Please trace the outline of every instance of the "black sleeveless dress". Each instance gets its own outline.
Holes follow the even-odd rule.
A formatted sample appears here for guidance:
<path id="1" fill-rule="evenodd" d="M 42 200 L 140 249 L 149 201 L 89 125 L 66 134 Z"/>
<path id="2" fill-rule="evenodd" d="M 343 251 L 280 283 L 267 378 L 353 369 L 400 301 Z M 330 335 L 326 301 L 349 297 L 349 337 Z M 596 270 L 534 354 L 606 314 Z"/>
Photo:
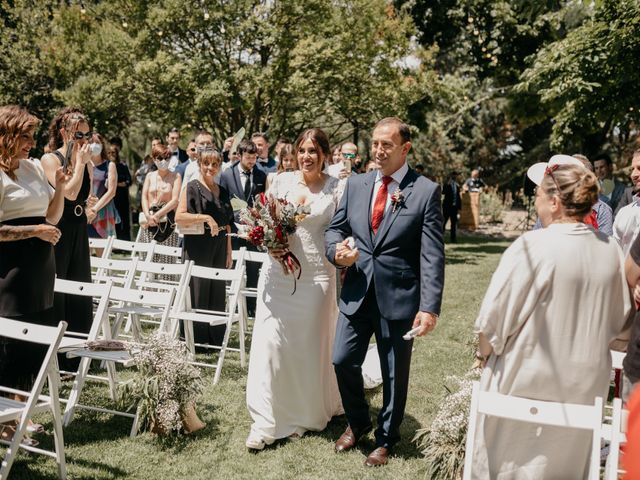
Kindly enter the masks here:
<path id="1" fill-rule="evenodd" d="M 193 214 L 202 214 L 211 215 L 220 228 L 233 223 L 233 213 L 228 192 L 225 188 L 220 187 L 217 199 L 199 180 L 192 180 L 187 185 L 186 189 L 187 211 Z M 221 231 L 217 236 L 212 237 L 209 230 L 205 228 L 205 233 L 201 235 L 184 235 L 184 260 L 193 260 L 196 265 L 215 268 L 225 268 L 227 255 L 227 237 Z M 226 299 L 225 284 L 205 279 L 192 278 L 190 284 L 191 304 L 193 308 L 224 311 Z M 210 326 L 196 321 L 193 325 L 194 335 L 196 343 L 215 345 L 221 345 L 224 336 L 225 326 Z"/>
<path id="2" fill-rule="evenodd" d="M 57 226 L 62 234 L 60 240 L 55 247 L 56 274 L 58 278 L 69 280 L 85 282 L 91 282 L 90 257 L 88 234 L 87 218 L 84 211 L 85 203 L 91 192 L 91 184 L 89 170 L 89 164 L 87 164 L 79 193 L 76 199 L 72 201 L 65 198 L 63 214 Z M 56 321 L 65 320 L 68 324 L 67 331 L 88 333 L 91 327 L 93 315 L 91 298 L 69 296 L 62 294 L 55 294 L 54 303 Z M 60 358 L 62 369 L 71 369 L 79 363 L 77 359 L 72 361 Z M 62 165 L 63 156 L 56 150 L 55 153 Z"/>

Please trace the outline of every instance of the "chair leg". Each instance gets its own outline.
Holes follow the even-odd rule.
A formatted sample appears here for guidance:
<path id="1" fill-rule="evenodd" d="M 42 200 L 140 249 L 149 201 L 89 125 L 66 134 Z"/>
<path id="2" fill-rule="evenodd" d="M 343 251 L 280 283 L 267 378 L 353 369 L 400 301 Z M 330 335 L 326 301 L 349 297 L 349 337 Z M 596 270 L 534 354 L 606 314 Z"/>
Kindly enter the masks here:
<path id="1" fill-rule="evenodd" d="M 51 372 L 49 375 L 49 379 L 51 407 L 53 418 L 54 440 L 55 451 L 59 477 L 61 479 L 66 479 L 66 467 L 64 441 L 61 417 L 60 405 L 58 391 L 59 391 L 58 372 Z"/>
<path id="2" fill-rule="evenodd" d="M 246 356 L 245 337 L 246 327 L 245 318 L 240 314 L 238 319 L 239 335 L 240 359 L 242 369 L 246 367 Z"/>
<path id="3" fill-rule="evenodd" d="M 117 401 L 117 389 L 116 391 L 117 383 L 116 368 L 114 362 L 110 361 L 106 362 L 107 369 L 107 373 L 109 384 L 110 397 L 114 402 Z"/>
<path id="4" fill-rule="evenodd" d="M 5 452 L 5 456 L 0 467 L 0 480 L 4 480 L 9 478 L 9 474 L 13 463 L 26 429 L 27 421 L 21 421 L 15 432 L 11 443 Z"/>
<path id="5" fill-rule="evenodd" d="M 138 431 L 139 421 L 139 417 L 136 409 L 136 412 L 133 420 L 132 427 L 130 433 L 130 438 L 133 438 L 137 435 Z"/>
<path id="6" fill-rule="evenodd" d="M 82 358 L 79 366 L 78 373 L 75 378 L 65 409 L 63 420 L 63 424 L 66 428 L 71 422 L 74 415 L 76 406 L 78 403 L 90 366 L 91 360 L 88 358 Z"/>
<path id="7" fill-rule="evenodd" d="M 226 325 L 225 332 L 219 355 L 215 373 L 213 383 L 215 386 L 218 382 L 221 375 L 221 371 L 226 351 L 229 339 L 232 323 L 230 318 Z"/>

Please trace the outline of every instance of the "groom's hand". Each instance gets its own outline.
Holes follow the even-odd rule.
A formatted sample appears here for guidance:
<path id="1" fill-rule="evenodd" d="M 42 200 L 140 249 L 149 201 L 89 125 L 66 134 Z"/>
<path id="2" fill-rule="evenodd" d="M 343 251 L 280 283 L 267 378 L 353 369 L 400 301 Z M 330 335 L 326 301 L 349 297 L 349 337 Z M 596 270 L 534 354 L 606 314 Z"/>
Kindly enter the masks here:
<path id="1" fill-rule="evenodd" d="M 416 316 L 413 323 L 413 328 L 421 327 L 421 329 L 416 336 L 423 336 L 431 331 L 435 328 L 437 322 L 438 316 L 431 313 L 419 311 Z"/>
<path id="2" fill-rule="evenodd" d="M 359 252 L 357 248 L 350 248 L 348 239 L 336 244 L 336 251 L 334 261 L 334 263 L 343 267 L 350 267 L 357 261 L 359 256 Z"/>

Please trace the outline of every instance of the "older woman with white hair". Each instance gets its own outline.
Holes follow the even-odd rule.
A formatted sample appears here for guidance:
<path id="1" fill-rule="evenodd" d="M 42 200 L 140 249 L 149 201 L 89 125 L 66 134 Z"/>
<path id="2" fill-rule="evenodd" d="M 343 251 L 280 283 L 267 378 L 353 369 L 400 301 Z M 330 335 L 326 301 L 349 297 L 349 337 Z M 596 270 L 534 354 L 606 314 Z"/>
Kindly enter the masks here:
<path id="1" fill-rule="evenodd" d="M 582 223 L 598 198 L 598 179 L 571 156 L 556 156 L 548 163 L 539 163 L 529 169 L 528 176 L 538 185 L 535 206 L 544 228 L 524 234 L 506 250 L 492 279 L 475 324 L 480 342 L 478 356 L 487 362 L 480 382 L 483 390 L 539 400 L 593 405 L 594 397 L 607 395 L 611 365 L 609 344 L 623 328 L 631 308 L 630 297 L 623 271 L 624 258 L 615 240 Z M 532 480 L 545 478 L 584 479 L 587 475 L 591 439 L 588 432 L 529 424 L 491 417 L 481 417 L 478 426 L 472 478 L 528 479 Z"/>

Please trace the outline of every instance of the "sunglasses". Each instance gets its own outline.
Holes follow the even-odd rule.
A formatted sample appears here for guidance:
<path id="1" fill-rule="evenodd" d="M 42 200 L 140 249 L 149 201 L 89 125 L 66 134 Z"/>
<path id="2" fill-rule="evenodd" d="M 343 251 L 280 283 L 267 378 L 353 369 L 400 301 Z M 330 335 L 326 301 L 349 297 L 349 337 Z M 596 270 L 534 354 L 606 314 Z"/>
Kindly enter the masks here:
<path id="1" fill-rule="evenodd" d="M 342 153 L 342 156 L 346 159 L 351 159 L 349 160 L 355 159 L 356 155 L 357 154 L 349 153 Z"/>
<path id="2" fill-rule="evenodd" d="M 80 131 L 76 131 L 74 134 L 74 138 L 78 140 L 85 139 L 89 140 L 93 135 L 93 132 L 90 131 L 85 133 Z"/>

